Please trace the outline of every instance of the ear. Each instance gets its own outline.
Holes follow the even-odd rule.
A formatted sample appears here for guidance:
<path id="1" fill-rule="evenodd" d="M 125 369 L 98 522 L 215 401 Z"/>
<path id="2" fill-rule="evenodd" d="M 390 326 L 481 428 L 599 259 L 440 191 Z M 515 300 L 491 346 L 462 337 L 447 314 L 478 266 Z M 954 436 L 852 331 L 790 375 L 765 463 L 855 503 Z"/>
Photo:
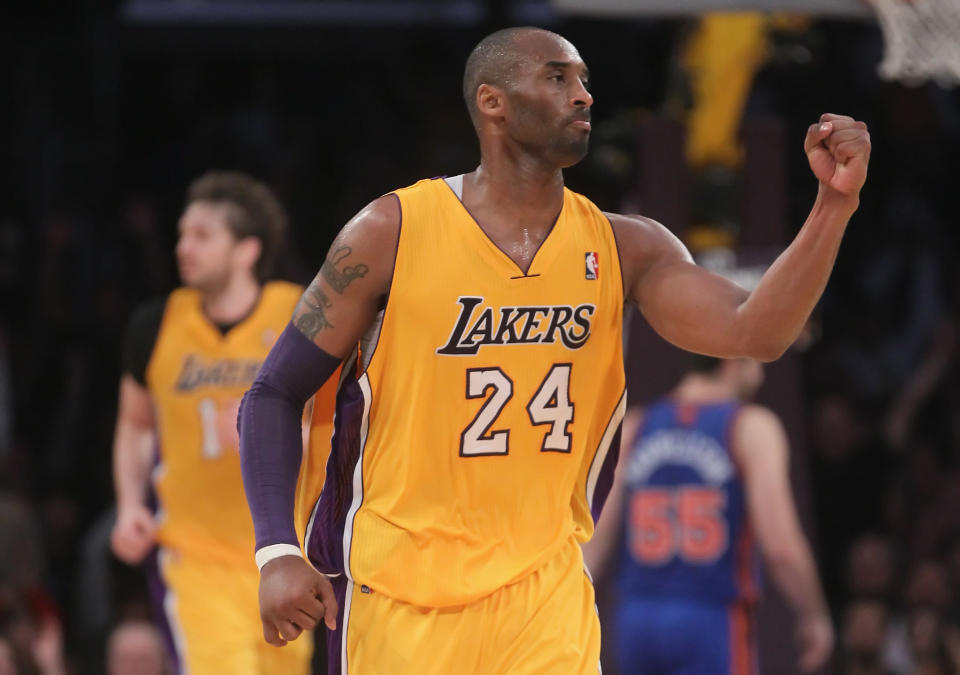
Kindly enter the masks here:
<path id="1" fill-rule="evenodd" d="M 477 109 L 481 116 L 488 118 L 499 117 L 503 116 L 507 107 L 507 101 L 505 92 L 502 88 L 492 85 L 484 83 L 478 87 L 476 95 L 476 101 Z"/>
<path id="2" fill-rule="evenodd" d="M 241 262 L 252 270 L 254 269 L 262 253 L 262 244 L 259 238 L 252 236 L 247 236 L 237 242 L 235 252 Z"/>

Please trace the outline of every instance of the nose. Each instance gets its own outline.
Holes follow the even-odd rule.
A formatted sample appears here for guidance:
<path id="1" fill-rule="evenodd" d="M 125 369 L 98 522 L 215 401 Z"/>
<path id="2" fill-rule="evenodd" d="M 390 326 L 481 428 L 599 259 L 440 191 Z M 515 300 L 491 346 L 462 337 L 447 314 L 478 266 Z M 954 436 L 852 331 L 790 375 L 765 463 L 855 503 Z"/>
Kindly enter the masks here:
<path id="1" fill-rule="evenodd" d="M 575 107 L 583 107 L 588 108 L 592 106 L 593 102 L 593 97 L 581 81 L 577 77 L 574 91 L 572 93 L 571 104 Z"/>

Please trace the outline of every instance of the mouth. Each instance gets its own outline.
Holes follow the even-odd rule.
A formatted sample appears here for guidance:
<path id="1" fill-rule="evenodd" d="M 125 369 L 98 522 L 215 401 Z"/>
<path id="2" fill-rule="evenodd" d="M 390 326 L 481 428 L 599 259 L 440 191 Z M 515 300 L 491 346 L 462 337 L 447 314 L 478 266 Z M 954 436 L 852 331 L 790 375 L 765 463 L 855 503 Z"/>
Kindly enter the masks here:
<path id="1" fill-rule="evenodd" d="M 592 130 L 591 123 L 589 118 L 578 117 L 571 121 L 569 125 L 577 129 L 588 131 Z"/>

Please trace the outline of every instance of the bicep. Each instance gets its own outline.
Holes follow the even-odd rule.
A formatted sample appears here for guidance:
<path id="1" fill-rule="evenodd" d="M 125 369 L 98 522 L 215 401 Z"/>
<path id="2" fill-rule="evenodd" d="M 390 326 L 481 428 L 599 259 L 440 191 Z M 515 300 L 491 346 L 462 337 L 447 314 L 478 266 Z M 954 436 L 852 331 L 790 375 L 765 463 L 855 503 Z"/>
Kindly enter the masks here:
<path id="1" fill-rule="evenodd" d="M 746 290 L 721 276 L 680 257 L 670 257 L 655 264 L 641 276 L 633 290 L 633 298 L 649 324 L 665 339 L 686 350 L 721 357 L 742 356 L 739 346 L 742 342 L 736 319 L 739 308 L 749 295 Z"/>
<path id="2" fill-rule="evenodd" d="M 608 214 L 616 235 L 621 254 L 626 298 L 636 304 L 650 325 L 665 339 L 686 350 L 722 357 L 740 356 L 742 336 L 738 335 L 737 313 L 748 296 L 747 291 L 721 276 L 697 265 L 681 241 L 661 224 L 647 218 Z"/>
<path id="3" fill-rule="evenodd" d="M 294 312 L 293 321 L 297 328 L 327 353 L 341 358 L 347 356 L 372 323 L 389 290 L 399 235 L 400 215 L 398 199 L 395 195 L 388 195 L 373 202 L 354 217 L 341 231 L 332 245 L 324 262 L 314 280 L 305 291 Z"/>

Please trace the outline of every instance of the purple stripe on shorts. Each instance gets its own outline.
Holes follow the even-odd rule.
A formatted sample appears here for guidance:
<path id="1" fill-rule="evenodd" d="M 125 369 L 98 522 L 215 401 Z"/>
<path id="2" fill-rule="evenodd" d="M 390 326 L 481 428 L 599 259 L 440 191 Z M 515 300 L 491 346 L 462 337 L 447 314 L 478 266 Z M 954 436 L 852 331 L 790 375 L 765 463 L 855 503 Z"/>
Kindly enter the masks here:
<path id="1" fill-rule="evenodd" d="M 601 467 L 594 492 L 591 512 L 595 525 L 599 519 L 602 509 L 612 487 L 615 471 L 619 457 L 622 426 L 618 426 L 617 430 L 613 437 L 610 448 Z"/>
<path id="2" fill-rule="evenodd" d="M 332 631 L 327 630 L 327 675 L 340 675 L 343 667 L 342 660 L 342 646 L 345 627 L 345 607 L 347 580 L 344 574 L 330 580 L 333 587 L 338 605 L 337 626 L 336 630 Z"/>
<path id="3" fill-rule="evenodd" d="M 327 574 L 341 574 L 345 571 L 343 543 L 346 517 L 354 498 L 353 489 L 354 471 L 361 452 L 361 430 L 365 405 L 363 393 L 357 380 L 351 378 L 344 383 L 338 391 L 331 451 L 327 462 L 325 482 L 317 504 L 311 529 L 307 534 L 307 556 L 317 569 Z"/>
<path id="4" fill-rule="evenodd" d="M 180 675 L 182 668 L 176 649 L 172 628 L 165 610 L 164 600 L 169 592 L 161 574 L 159 558 L 160 548 L 155 548 L 147 557 L 144 562 L 149 594 L 155 617 L 156 624 L 162 635 L 164 643 L 167 649 L 171 668 L 171 675 Z"/>

